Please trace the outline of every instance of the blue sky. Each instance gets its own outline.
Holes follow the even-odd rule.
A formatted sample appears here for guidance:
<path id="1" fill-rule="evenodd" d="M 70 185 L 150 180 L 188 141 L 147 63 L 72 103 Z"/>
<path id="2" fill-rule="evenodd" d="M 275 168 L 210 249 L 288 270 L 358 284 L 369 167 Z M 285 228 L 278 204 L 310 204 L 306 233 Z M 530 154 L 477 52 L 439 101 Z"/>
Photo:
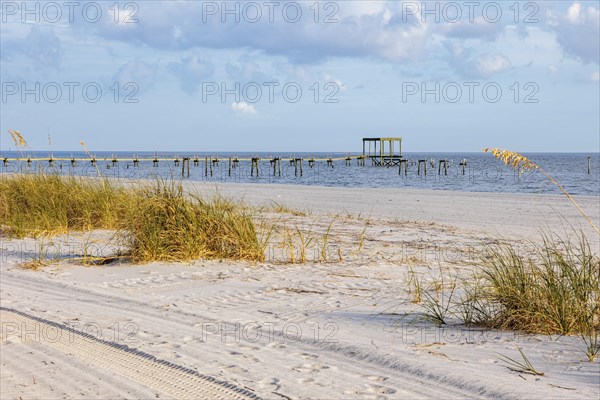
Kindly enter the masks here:
<path id="1" fill-rule="evenodd" d="M 12 148 L 7 129 L 19 129 L 33 150 L 78 150 L 83 139 L 92 150 L 265 151 L 360 151 L 363 136 L 402 136 L 404 151 L 480 151 L 483 147 L 496 146 L 522 151 L 600 151 L 600 77 L 599 73 L 600 3 L 596 1 L 485 2 L 441 1 L 269 1 L 246 2 L 158 1 L 114 2 L 25 2 L 1 1 L 0 60 L 2 88 L 0 134 L 1 151 Z"/>

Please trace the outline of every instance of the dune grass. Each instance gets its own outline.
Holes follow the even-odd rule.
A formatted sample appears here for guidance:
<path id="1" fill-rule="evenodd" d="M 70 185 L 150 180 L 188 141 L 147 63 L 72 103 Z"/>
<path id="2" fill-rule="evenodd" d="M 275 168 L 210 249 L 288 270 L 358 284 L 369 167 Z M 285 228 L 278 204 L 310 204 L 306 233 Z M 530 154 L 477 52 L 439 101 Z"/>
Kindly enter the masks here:
<path id="1" fill-rule="evenodd" d="M 506 329 L 536 334 L 580 335 L 584 340 L 588 359 L 593 360 L 600 351 L 600 258 L 592 249 L 585 235 L 581 233 L 564 239 L 543 234 L 541 242 L 529 242 L 526 248 L 510 242 L 488 246 L 481 251 L 479 267 L 467 276 L 460 276 L 441 270 L 438 279 L 451 282 L 442 293 L 435 287 L 422 288 L 420 283 L 416 284 L 413 279 L 409 280 L 409 294 L 413 292 L 411 285 L 418 287 L 418 299 L 426 319 L 440 325 L 459 322 L 468 326 L 480 326 L 497 329 Z"/>
<path id="2" fill-rule="evenodd" d="M 236 259 L 259 261 L 264 260 L 264 245 L 260 242 L 253 222 L 244 207 L 220 197 L 207 202 L 198 196 L 184 193 L 182 186 L 173 182 L 157 181 L 148 185 L 141 184 L 136 187 L 128 187 L 102 179 L 90 179 L 52 175 L 41 175 L 16 174 L 0 177 L 0 227 L 3 233 L 17 238 L 47 236 L 76 231 L 90 231 L 96 229 L 108 229 L 118 231 L 115 240 L 129 249 L 125 256 L 136 262 L 167 261 L 188 261 L 201 258 Z"/>
<path id="3" fill-rule="evenodd" d="M 131 195 L 123 189 L 104 181 L 100 182 L 71 177 L 62 177 L 50 174 L 18 174 L 0 177 L 0 227 L 10 235 L 21 238 L 27 236 L 37 237 L 65 233 L 71 230 L 116 229 L 127 211 L 127 203 L 131 201 Z"/>
<path id="4" fill-rule="evenodd" d="M 249 215 L 244 213 L 243 208 L 221 197 L 206 201 L 195 195 L 186 196 L 181 185 L 170 182 L 157 182 L 154 186 L 143 188 L 136 193 L 137 199 L 124 222 L 124 229 L 132 258 L 136 261 L 186 261 L 202 258 L 223 258 L 262 261 L 264 257 L 264 247 L 259 241 L 255 227 Z"/>
<path id="5" fill-rule="evenodd" d="M 483 259 L 481 275 L 486 289 L 482 296 L 495 313 L 489 315 L 486 323 L 495 327 L 514 329 L 534 333 L 557 334 L 579 334 L 600 330 L 600 258 L 593 253 L 585 236 L 581 233 L 577 239 L 554 239 L 544 236 L 541 244 L 534 244 L 532 254 L 522 254 L 511 244 L 499 245 L 489 249 Z"/>

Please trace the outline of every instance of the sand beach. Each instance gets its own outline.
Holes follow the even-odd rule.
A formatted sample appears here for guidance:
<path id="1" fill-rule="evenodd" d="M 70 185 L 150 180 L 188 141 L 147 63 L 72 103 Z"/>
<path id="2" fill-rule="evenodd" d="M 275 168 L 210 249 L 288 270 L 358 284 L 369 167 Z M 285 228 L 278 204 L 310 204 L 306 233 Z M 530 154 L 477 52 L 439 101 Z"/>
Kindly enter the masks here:
<path id="1" fill-rule="evenodd" d="M 494 398 L 599 398 L 599 363 L 585 360 L 583 340 L 578 336 L 543 335 L 465 326 L 450 315 L 443 326 L 426 319 L 409 282 L 417 276 L 424 285 L 439 284 L 441 294 L 449 284 L 443 277 L 467 275 L 477 266 L 479 249 L 504 237 L 527 248 L 527 240 L 538 240 L 540 229 L 560 233 L 573 229 L 564 221 L 581 222 L 575 229 L 591 229 L 564 196 L 390 189 L 355 189 L 276 185 L 185 183 L 186 187 L 208 197 L 218 193 L 262 210 L 261 218 L 301 230 L 314 244 L 305 247 L 305 263 L 290 263 L 287 242 L 274 236 L 264 263 L 204 259 L 189 263 L 111 264 L 100 266 L 82 266 L 67 259 L 93 238 L 96 253 L 115 251 L 105 244 L 112 232 L 72 233 L 43 240 L 2 238 L 0 281 L 2 331 L 1 356 L 2 399 L 101 398 L 261 398 L 279 399 Z M 500 356 L 518 359 L 520 348 L 541 376 L 511 371 Z M 62 259 L 35 271 L 18 266 L 42 251 Z M 597 224 L 600 218 L 597 196 L 577 196 L 578 202 Z M 589 244 L 598 252 L 598 241 Z M 320 240 L 327 234 L 327 246 Z"/>

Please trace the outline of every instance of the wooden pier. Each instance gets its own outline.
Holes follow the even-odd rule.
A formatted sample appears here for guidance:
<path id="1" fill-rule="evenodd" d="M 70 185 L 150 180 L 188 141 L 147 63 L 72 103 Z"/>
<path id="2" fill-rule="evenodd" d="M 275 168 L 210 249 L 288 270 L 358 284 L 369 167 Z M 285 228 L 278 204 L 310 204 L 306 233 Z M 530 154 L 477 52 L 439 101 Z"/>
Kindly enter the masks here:
<path id="1" fill-rule="evenodd" d="M 213 169 L 218 168 L 220 161 L 218 157 L 201 156 L 184 156 L 160 157 L 156 156 L 142 157 L 135 156 L 127 157 L 104 156 L 100 157 L 93 155 L 89 157 L 56 157 L 50 155 L 46 157 L 33 157 L 29 156 L 17 157 L 1 157 L 3 167 L 8 167 L 10 163 L 25 163 L 28 169 L 34 162 L 39 165 L 44 164 L 54 168 L 58 162 L 60 170 L 63 162 L 73 167 L 88 164 L 95 168 L 101 163 L 105 163 L 107 169 L 116 168 L 123 164 L 129 167 L 139 168 L 142 163 L 151 163 L 153 168 L 157 168 L 163 163 L 168 163 L 176 167 L 181 167 L 182 176 L 190 177 L 190 166 L 199 167 L 203 159 L 205 177 L 213 176 Z M 317 162 L 321 162 L 329 168 L 334 168 L 334 161 L 344 161 L 348 167 L 352 159 L 357 159 L 357 166 L 365 166 L 364 156 L 356 155 L 341 157 L 312 158 L 307 159 L 291 156 L 288 160 L 290 166 L 294 167 L 294 175 L 302 177 L 304 162 L 308 161 L 308 167 L 313 168 Z M 272 157 L 263 159 L 256 157 L 228 157 L 228 176 L 231 176 L 232 171 L 238 168 L 241 161 L 249 162 L 251 167 L 251 176 L 259 176 L 261 162 L 269 162 L 274 176 L 281 176 L 281 162 L 286 159 L 279 157 Z"/>
<path id="2" fill-rule="evenodd" d="M 371 161 L 370 165 L 377 167 L 398 167 L 397 175 L 407 177 L 410 169 L 416 176 L 426 177 L 430 175 L 436 176 L 460 175 L 464 176 L 470 174 L 471 164 L 467 159 L 453 160 L 443 159 L 410 159 L 402 157 L 402 137 L 391 137 L 371 138 L 362 138 L 363 154 L 348 154 L 337 157 L 317 157 L 305 156 L 305 158 L 292 155 L 285 157 L 278 155 L 267 156 L 263 158 L 226 156 L 221 160 L 219 157 L 204 155 L 150 155 L 140 156 L 133 154 L 129 157 L 104 154 L 100 156 L 93 154 L 83 157 L 66 156 L 56 157 L 51 153 L 47 157 L 23 154 L 19 157 L 7 157 L 0 155 L 1 166 L 8 168 L 11 163 L 16 163 L 19 170 L 28 171 L 34 166 L 41 170 L 44 166 L 62 170 L 64 165 L 73 168 L 87 165 L 97 169 L 102 164 L 102 169 L 139 168 L 144 165 L 156 168 L 165 164 L 181 169 L 181 177 L 191 177 L 191 167 L 203 167 L 204 177 L 213 177 L 216 172 L 231 177 L 233 172 L 239 168 L 242 161 L 248 164 L 251 177 L 267 176 L 282 177 L 282 163 L 289 164 L 288 174 L 301 178 L 317 166 L 324 170 L 335 170 L 353 166 L 356 159 L 356 166 L 365 168 L 367 159 Z M 586 174 L 591 174 L 592 170 L 591 161 L 592 157 L 587 156 L 586 160 Z M 219 167 L 222 161 L 225 166 L 224 173 Z"/>
<path id="3" fill-rule="evenodd" d="M 93 155 L 87 158 L 67 157 L 18 157 L 14 158 L 0 157 L 3 167 L 7 168 L 12 163 L 18 163 L 21 170 L 33 168 L 33 162 L 38 169 L 47 164 L 48 167 L 63 170 L 63 163 L 72 168 L 88 165 L 96 169 L 101 165 L 108 170 L 121 168 L 132 169 L 138 169 L 144 165 L 156 168 L 164 164 L 171 165 L 176 168 L 181 168 L 181 177 L 190 177 L 192 164 L 195 169 L 203 165 L 203 175 L 208 178 L 224 172 L 218 169 L 222 160 L 225 165 L 225 174 L 231 178 L 233 172 L 239 168 L 241 162 L 246 162 L 250 167 L 250 177 L 268 176 L 277 177 L 282 177 L 282 162 L 288 163 L 294 177 L 302 177 L 306 174 L 305 166 L 310 170 L 319 165 L 322 169 L 333 170 L 344 167 L 351 168 L 355 159 L 357 167 L 365 167 L 365 160 L 370 158 L 372 166 L 380 167 L 385 166 L 390 167 L 394 166 L 398 168 L 398 175 L 408 176 L 409 166 L 413 166 L 417 176 L 428 176 L 428 166 L 435 170 L 436 160 L 409 160 L 397 155 L 369 156 L 370 155 L 348 155 L 341 157 L 304 158 L 292 156 L 284 158 L 272 156 L 263 158 L 255 157 L 242 158 L 229 156 L 225 160 L 212 156 L 185 156 L 159 157 L 155 156 L 143 157 L 134 156 L 130 157 L 120 157 L 108 156 L 98 157 Z M 448 170 L 451 165 L 450 160 L 440 159 L 437 163 L 437 176 L 448 175 Z M 462 159 L 459 164 L 459 173 L 465 174 L 467 159 Z"/>

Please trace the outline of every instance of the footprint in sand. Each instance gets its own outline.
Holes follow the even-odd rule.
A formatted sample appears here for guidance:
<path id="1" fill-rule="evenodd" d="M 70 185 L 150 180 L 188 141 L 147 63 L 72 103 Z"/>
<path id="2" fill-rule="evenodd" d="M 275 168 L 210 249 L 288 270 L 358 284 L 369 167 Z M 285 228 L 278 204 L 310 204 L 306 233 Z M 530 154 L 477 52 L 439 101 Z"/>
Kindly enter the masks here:
<path id="1" fill-rule="evenodd" d="M 392 388 L 380 385 L 371 384 L 367 384 L 367 392 L 370 393 L 380 394 L 384 395 L 388 395 L 396 393 L 396 390 Z"/>
<path id="2" fill-rule="evenodd" d="M 160 337 L 159 335 L 151 334 L 146 331 L 140 331 L 138 332 L 137 333 L 137 337 L 141 339 L 151 339 L 149 338 L 157 339 Z"/>
<path id="3" fill-rule="evenodd" d="M 222 368 L 229 372 L 238 373 L 238 374 L 243 373 L 247 373 L 248 371 L 248 370 L 237 365 L 227 365 Z"/>
<path id="4" fill-rule="evenodd" d="M 257 346 L 240 343 L 238 343 L 238 347 L 241 349 L 249 350 L 253 351 L 257 351 L 260 350 L 260 347 L 257 347 Z"/>
<path id="5" fill-rule="evenodd" d="M 253 356 L 249 354 L 247 354 L 243 357 L 248 361 L 254 363 L 259 363 L 262 361 L 256 357 Z"/>
<path id="6" fill-rule="evenodd" d="M 389 379 L 388 377 L 375 375 L 365 375 L 361 377 L 371 381 L 379 382 L 383 382 Z"/>
<path id="7" fill-rule="evenodd" d="M 278 349 L 284 349 L 288 347 L 284 344 L 273 342 L 268 344 L 267 347 Z"/>
<path id="8" fill-rule="evenodd" d="M 322 370 L 329 369 L 330 367 L 326 365 L 320 364 L 313 364 L 307 363 L 300 366 L 295 366 L 291 367 L 292 370 L 303 373 L 316 373 L 321 371 Z"/>
<path id="9" fill-rule="evenodd" d="M 375 399 L 380 400 L 387 399 L 389 395 L 395 394 L 396 390 L 391 388 L 377 385 L 366 384 L 366 390 L 347 390 L 343 393 L 354 398 L 359 397 L 365 399 Z"/>
<path id="10" fill-rule="evenodd" d="M 293 353 L 293 355 L 301 357 L 304 359 L 314 359 L 318 358 L 318 356 L 313 354 L 305 353 Z"/>
<path id="11" fill-rule="evenodd" d="M 267 377 L 260 380 L 257 383 L 260 389 L 264 389 L 268 387 L 273 387 L 275 385 L 276 389 L 280 387 L 279 382 L 281 381 L 277 378 L 271 378 Z"/>

